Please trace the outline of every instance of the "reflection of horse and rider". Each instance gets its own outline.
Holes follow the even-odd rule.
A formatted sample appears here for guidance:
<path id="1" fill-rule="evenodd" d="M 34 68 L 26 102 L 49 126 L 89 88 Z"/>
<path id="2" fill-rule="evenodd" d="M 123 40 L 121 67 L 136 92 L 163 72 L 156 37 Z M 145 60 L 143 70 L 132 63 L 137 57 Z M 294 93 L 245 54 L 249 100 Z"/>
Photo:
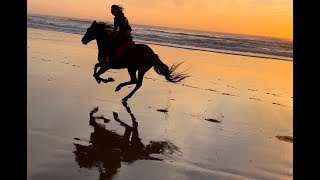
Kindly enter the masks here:
<path id="1" fill-rule="evenodd" d="M 123 8 L 118 5 L 111 5 L 111 12 L 114 16 L 114 24 L 113 26 L 100 22 L 93 21 L 93 22 L 84 35 L 81 40 L 83 44 L 87 44 L 93 40 L 96 40 L 98 48 L 98 62 L 94 67 L 94 77 L 98 83 L 102 82 L 107 83 L 115 80 L 111 78 L 104 79 L 99 76 L 110 69 L 120 69 L 127 68 L 130 76 L 130 81 L 121 83 L 116 87 L 116 91 L 119 91 L 122 87 L 136 83 L 136 87 L 126 96 L 121 100 L 126 101 L 142 86 L 143 77 L 152 66 L 158 75 L 163 75 L 168 82 L 177 83 L 190 76 L 183 72 L 177 73 L 174 71 L 183 63 L 174 64 L 169 67 L 160 60 L 157 54 L 146 44 L 140 44 L 133 42 L 131 34 L 131 27 L 128 20 L 123 13 Z"/>
<path id="2" fill-rule="evenodd" d="M 90 141 L 91 145 L 86 146 L 78 144 L 74 144 L 76 148 L 74 152 L 76 161 L 80 168 L 98 168 L 100 175 L 99 179 L 112 179 L 113 176 L 117 174 L 118 170 L 121 166 L 121 162 L 130 163 L 139 160 L 153 160 L 162 161 L 162 159 L 150 156 L 153 154 L 171 154 L 180 150 L 173 143 L 165 141 L 151 141 L 146 145 L 143 144 L 139 136 L 138 127 L 138 123 L 127 104 L 123 101 L 123 105 L 131 116 L 132 126 L 130 126 L 120 120 L 117 113 L 113 112 L 114 120 L 120 123 L 125 129 L 124 135 L 120 135 L 113 131 L 108 130 L 95 120 L 104 118 L 93 115 L 98 111 L 97 107 L 92 110 L 89 115 L 90 115 L 89 123 L 94 129 L 90 137 Z"/>

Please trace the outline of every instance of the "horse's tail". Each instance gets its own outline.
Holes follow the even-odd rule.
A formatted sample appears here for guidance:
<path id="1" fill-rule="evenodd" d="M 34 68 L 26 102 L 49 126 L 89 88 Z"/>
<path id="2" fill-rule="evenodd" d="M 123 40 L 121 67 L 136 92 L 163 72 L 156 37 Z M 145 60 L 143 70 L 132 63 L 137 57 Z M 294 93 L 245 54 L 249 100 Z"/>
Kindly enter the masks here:
<path id="1" fill-rule="evenodd" d="M 178 73 L 174 73 L 174 72 L 182 63 L 182 62 L 177 64 L 173 64 L 170 68 L 160 60 L 157 54 L 154 54 L 156 61 L 156 62 L 153 67 L 156 72 L 160 75 L 163 75 L 167 81 L 174 83 L 177 83 L 190 76 L 185 73 L 184 72 Z"/>

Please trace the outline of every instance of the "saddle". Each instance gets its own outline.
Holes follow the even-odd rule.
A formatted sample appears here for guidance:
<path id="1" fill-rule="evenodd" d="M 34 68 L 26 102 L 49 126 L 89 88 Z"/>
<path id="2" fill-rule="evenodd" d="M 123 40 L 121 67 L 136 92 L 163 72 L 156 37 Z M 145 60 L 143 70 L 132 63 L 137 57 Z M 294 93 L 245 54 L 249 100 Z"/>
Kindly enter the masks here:
<path id="1" fill-rule="evenodd" d="M 114 51 L 113 56 L 114 58 L 112 59 L 118 59 L 122 57 L 129 46 L 135 44 L 134 40 L 133 42 L 133 37 L 132 37 L 130 32 L 125 32 L 127 33 L 117 33 L 114 40 L 116 41 L 115 46 L 113 50 Z"/>
<path id="2" fill-rule="evenodd" d="M 123 57 L 125 53 L 129 46 L 133 45 L 136 43 L 133 41 L 133 37 L 132 37 L 130 32 L 128 31 L 129 32 L 115 33 L 111 38 L 111 46 L 108 46 L 107 49 L 108 53 L 104 54 L 106 55 L 101 55 L 99 62 L 100 64 L 105 65 L 110 65 L 114 68 L 119 68 L 124 67 L 126 63 L 124 62 L 123 61 Z"/>

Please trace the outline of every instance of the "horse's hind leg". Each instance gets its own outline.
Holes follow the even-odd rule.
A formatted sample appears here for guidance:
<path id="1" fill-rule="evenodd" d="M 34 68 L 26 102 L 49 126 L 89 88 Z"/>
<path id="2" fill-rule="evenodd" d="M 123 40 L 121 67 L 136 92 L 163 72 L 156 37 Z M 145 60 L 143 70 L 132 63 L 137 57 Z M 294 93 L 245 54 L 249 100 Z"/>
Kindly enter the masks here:
<path id="1" fill-rule="evenodd" d="M 127 101 L 130 97 L 131 98 L 134 93 L 142 86 L 142 83 L 144 75 L 146 72 L 145 70 L 139 70 L 138 73 L 138 80 L 137 80 L 135 88 L 125 97 L 121 100 L 123 101 Z"/>
<path id="2" fill-rule="evenodd" d="M 130 81 L 121 83 L 116 87 L 115 91 L 119 91 L 122 87 L 129 85 L 134 84 L 137 82 L 136 73 L 137 70 L 128 68 L 128 72 L 130 76 Z"/>

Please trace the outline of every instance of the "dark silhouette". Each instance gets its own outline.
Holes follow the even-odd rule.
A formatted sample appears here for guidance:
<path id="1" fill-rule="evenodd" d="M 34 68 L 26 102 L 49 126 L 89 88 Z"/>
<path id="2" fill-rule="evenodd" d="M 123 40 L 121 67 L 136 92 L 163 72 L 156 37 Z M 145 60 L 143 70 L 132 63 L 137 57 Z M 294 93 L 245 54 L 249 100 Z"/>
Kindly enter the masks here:
<path id="1" fill-rule="evenodd" d="M 189 76 L 183 72 L 179 73 L 173 73 L 182 63 L 174 64 L 169 68 L 166 64 L 164 64 L 148 45 L 144 44 L 138 44 L 134 43 L 130 44 L 122 55 L 121 58 L 114 61 L 115 55 L 115 49 L 120 46 L 117 38 L 110 38 L 109 32 L 111 32 L 112 26 L 108 25 L 104 23 L 97 23 L 95 20 L 87 30 L 81 41 L 84 45 L 95 39 L 97 43 L 98 49 L 98 63 L 94 67 L 94 73 L 93 75 L 98 83 L 102 82 L 106 83 L 114 80 L 113 78 L 103 79 L 99 76 L 110 69 L 118 69 L 127 68 L 130 76 L 130 81 L 121 83 L 116 87 L 115 91 L 119 91 L 123 87 L 127 85 L 136 84 L 135 88 L 126 96 L 121 100 L 126 101 L 142 86 L 143 78 L 146 72 L 152 67 L 159 75 L 163 75 L 168 82 L 177 83 Z M 138 75 L 136 78 L 136 73 L 138 70 Z M 99 69 L 97 73 L 98 67 Z"/>
<path id="2" fill-rule="evenodd" d="M 149 156 L 152 154 L 172 154 L 180 149 L 173 144 L 173 143 L 165 141 L 151 141 L 146 145 L 143 144 L 139 136 L 138 127 L 138 123 L 131 111 L 126 102 L 122 102 L 122 103 L 131 117 L 132 123 L 132 127 L 120 120 L 117 113 L 113 112 L 114 119 L 122 125 L 125 129 L 124 135 L 120 135 L 103 127 L 102 125 L 96 122 L 96 119 L 101 119 L 101 117 L 95 117 L 94 114 L 98 111 L 98 107 L 94 108 L 90 113 L 90 118 L 89 123 L 94 129 L 90 137 L 90 141 L 91 145 L 86 146 L 74 143 L 76 149 L 74 152 L 76 161 L 80 168 L 89 168 L 87 169 L 97 168 L 100 174 L 99 179 L 100 180 L 112 179 L 117 174 L 118 170 L 121 166 L 121 162 L 130 164 L 138 160 L 153 160 L 162 161 L 162 159 Z"/>
<path id="3" fill-rule="evenodd" d="M 113 4 L 111 7 L 111 13 L 114 17 L 114 21 L 113 28 L 110 33 L 109 32 L 110 37 L 118 38 L 119 43 L 119 47 L 116 49 L 114 58 L 112 59 L 115 61 L 118 59 L 120 59 L 123 53 L 124 53 L 128 46 L 134 43 L 133 38 L 131 34 L 132 29 L 129 23 L 129 21 L 125 15 L 123 11 L 124 8 L 122 6 Z"/>

